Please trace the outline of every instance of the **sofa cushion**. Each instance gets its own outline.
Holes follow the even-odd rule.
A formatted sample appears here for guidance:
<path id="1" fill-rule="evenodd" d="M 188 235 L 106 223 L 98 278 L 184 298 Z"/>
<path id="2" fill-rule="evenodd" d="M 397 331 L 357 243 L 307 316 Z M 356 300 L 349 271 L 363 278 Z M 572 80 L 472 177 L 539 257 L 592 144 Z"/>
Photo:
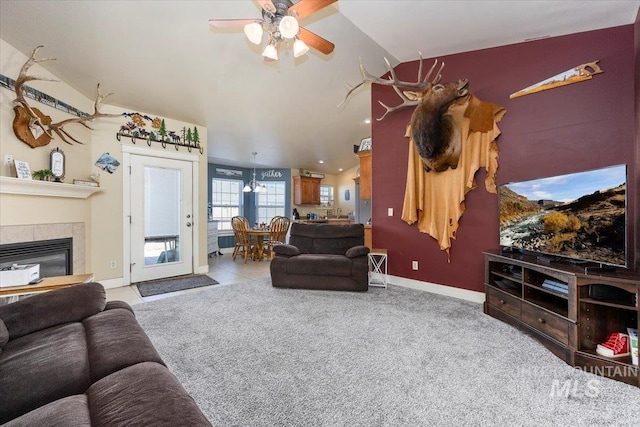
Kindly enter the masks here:
<path id="1" fill-rule="evenodd" d="M 59 427 L 66 427 L 70 426 L 79 427 L 90 427 L 91 423 L 86 394 L 80 394 L 60 399 L 38 408 L 3 425 L 3 427 L 27 427 L 36 426 Z"/>
<path id="2" fill-rule="evenodd" d="M 291 274 L 304 275 L 345 276 L 350 276 L 352 273 L 352 261 L 348 258 L 342 255 L 320 254 L 303 254 L 290 259 L 287 263 L 287 273 Z"/>
<path id="3" fill-rule="evenodd" d="M 0 353 L 1 355 L 2 349 L 7 343 L 9 339 L 9 335 L 8 331 L 4 323 L 0 318 Z"/>
<path id="4" fill-rule="evenodd" d="M 0 317 L 4 322 L 9 333 L 10 339 L 14 339 L 30 333 L 58 325 L 81 320 L 103 310 L 106 304 L 106 293 L 101 283 L 93 282 L 69 287 L 35 295 L 13 303 L 0 306 Z"/>
<path id="5" fill-rule="evenodd" d="M 142 362 L 150 361 L 164 364 L 160 356 L 135 318 L 132 312 L 125 308 L 118 308 L 104 311 L 86 319 L 82 322 L 86 331 L 86 335 L 92 383 L 120 369 Z"/>
<path id="6" fill-rule="evenodd" d="M 291 227 L 289 244 L 297 247 L 301 253 L 330 254 L 344 255 L 347 250 L 354 246 L 364 245 L 364 226 L 361 224 L 341 225 L 293 223 Z"/>
<path id="7" fill-rule="evenodd" d="M 89 368 L 84 328 L 81 323 L 72 323 L 41 330 L 10 341 L 6 344 L 0 357 L 0 424 L 60 398 L 84 392 L 90 385 Z"/>
<path id="8" fill-rule="evenodd" d="M 194 427 L 211 425 L 201 412 L 194 401 L 175 377 L 163 366 L 153 362 L 145 362 L 125 368 L 106 377 L 92 385 L 87 392 L 91 419 L 93 427 L 146 426 L 162 427 L 187 426 Z"/>

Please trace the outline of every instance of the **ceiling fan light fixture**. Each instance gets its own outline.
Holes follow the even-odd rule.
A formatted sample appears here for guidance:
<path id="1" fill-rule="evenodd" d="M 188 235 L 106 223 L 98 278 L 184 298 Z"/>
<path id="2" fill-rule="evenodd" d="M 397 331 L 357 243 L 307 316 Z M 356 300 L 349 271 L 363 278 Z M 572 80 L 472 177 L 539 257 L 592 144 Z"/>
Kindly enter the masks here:
<path id="1" fill-rule="evenodd" d="M 272 44 L 268 44 L 265 48 L 262 54 L 264 57 L 274 60 L 278 61 L 278 56 L 277 51 L 274 45 Z"/>
<path id="2" fill-rule="evenodd" d="M 305 54 L 309 51 L 309 47 L 301 40 L 297 38 L 296 39 L 293 45 L 293 47 L 294 57 L 297 58 Z"/>
<path id="3" fill-rule="evenodd" d="M 278 28 L 283 38 L 292 39 L 298 34 L 299 30 L 299 25 L 296 19 L 292 16 L 284 16 L 280 21 Z"/>
<path id="4" fill-rule="evenodd" d="M 262 40 L 263 30 L 261 25 L 256 22 L 245 25 L 244 32 L 249 41 L 255 44 L 260 44 Z"/>

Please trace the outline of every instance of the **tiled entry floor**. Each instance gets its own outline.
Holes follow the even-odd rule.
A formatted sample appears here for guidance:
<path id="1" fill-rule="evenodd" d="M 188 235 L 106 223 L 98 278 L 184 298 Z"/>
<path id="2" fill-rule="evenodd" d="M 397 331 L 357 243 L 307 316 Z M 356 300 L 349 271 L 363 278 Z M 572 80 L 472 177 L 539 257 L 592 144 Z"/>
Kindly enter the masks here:
<path id="1" fill-rule="evenodd" d="M 243 261 L 239 256 L 234 263 L 230 252 L 223 255 L 209 258 L 209 271 L 208 275 L 219 282 L 221 284 L 214 286 L 226 285 L 243 281 L 259 279 L 269 277 L 269 260 L 257 261 L 248 260 L 245 265 Z M 113 288 L 106 290 L 108 301 L 115 300 L 124 301 L 132 305 L 183 294 L 189 292 L 197 292 L 202 290 L 202 288 L 197 288 L 158 295 L 146 297 L 141 297 L 136 286 L 128 286 L 126 287 Z"/>

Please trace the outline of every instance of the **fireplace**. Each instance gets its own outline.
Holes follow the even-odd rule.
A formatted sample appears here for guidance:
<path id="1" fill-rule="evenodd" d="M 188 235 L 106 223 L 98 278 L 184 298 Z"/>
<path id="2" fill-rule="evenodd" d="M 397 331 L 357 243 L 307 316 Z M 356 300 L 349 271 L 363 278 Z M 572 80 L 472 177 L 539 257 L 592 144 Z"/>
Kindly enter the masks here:
<path id="1" fill-rule="evenodd" d="M 0 245 L 0 268 L 10 267 L 13 264 L 40 264 L 40 277 L 47 277 L 73 274 L 73 242 L 72 238 L 55 239 L 15 243 Z"/>

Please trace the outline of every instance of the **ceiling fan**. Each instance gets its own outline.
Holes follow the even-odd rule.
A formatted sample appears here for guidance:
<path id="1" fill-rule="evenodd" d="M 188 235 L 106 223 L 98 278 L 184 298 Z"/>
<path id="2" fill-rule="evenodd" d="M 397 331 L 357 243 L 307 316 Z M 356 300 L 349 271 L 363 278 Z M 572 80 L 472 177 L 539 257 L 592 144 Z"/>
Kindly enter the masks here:
<path id="1" fill-rule="evenodd" d="M 298 21 L 337 1 L 338 0 L 301 0 L 294 4 L 292 0 L 257 0 L 262 8 L 262 19 L 210 19 L 209 24 L 215 28 L 221 28 L 244 27 L 244 31 L 248 39 L 255 44 L 260 44 L 264 33 L 267 33 L 267 44 L 262 54 L 267 60 L 277 60 L 279 48 L 282 42 L 293 41 L 294 57 L 298 57 L 308 52 L 310 46 L 324 54 L 330 54 L 334 49 L 335 45 L 327 40 L 300 26 Z"/>

